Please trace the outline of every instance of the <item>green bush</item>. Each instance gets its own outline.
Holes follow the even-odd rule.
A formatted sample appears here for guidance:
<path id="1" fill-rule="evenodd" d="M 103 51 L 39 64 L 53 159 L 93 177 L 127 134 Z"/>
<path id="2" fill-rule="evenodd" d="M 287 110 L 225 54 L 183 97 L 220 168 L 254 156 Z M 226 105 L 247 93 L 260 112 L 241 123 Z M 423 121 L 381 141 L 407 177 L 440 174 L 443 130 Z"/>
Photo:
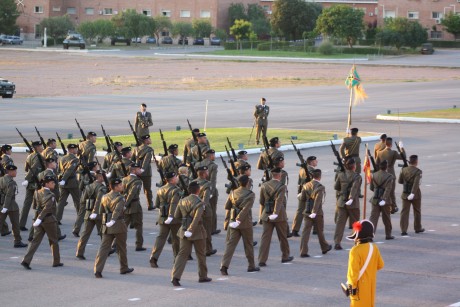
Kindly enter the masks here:
<path id="1" fill-rule="evenodd" d="M 321 44 L 318 49 L 319 53 L 323 55 L 332 55 L 335 51 L 335 49 L 331 42 L 326 41 L 322 43 Z"/>
<path id="2" fill-rule="evenodd" d="M 460 48 L 460 41 L 445 41 L 433 40 L 429 40 L 429 42 L 433 44 L 433 47 L 448 48 Z"/>
<path id="3" fill-rule="evenodd" d="M 356 47 L 354 48 L 339 48 L 338 47 L 337 52 L 345 54 L 355 54 L 366 55 L 371 54 L 392 55 L 397 55 L 401 53 L 402 52 L 399 52 L 395 49 L 390 49 L 370 47 L 366 47 L 360 48 L 361 47 Z"/>
<path id="4" fill-rule="evenodd" d="M 358 44 L 361 46 L 371 46 L 375 45 L 375 40 L 373 39 L 368 39 L 366 40 L 362 39 L 364 40 L 359 40 Z"/>
<path id="5" fill-rule="evenodd" d="M 227 50 L 236 50 L 238 45 L 238 48 L 240 48 L 239 46 L 239 42 L 238 44 L 235 42 L 225 42 L 224 45 L 224 49 Z M 245 49 L 251 49 L 251 42 L 249 41 L 243 41 L 242 44 L 242 48 Z M 252 47 L 253 49 L 257 49 L 258 44 L 262 43 L 259 41 L 255 41 L 253 42 L 252 43 Z"/>
<path id="6" fill-rule="evenodd" d="M 54 46 L 54 39 L 50 37 L 47 37 L 47 46 Z M 66 38 L 57 38 L 56 41 L 57 45 L 62 45 L 63 41 Z M 44 39 L 42 39 L 41 42 L 42 46 L 44 46 Z"/>

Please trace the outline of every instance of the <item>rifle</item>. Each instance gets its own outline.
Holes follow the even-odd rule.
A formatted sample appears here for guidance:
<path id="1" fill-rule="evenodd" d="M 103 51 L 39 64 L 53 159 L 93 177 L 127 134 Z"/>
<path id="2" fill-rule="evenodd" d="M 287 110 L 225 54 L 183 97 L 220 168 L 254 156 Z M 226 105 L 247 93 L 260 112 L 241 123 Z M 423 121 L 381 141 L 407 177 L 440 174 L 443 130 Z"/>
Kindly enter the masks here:
<path id="1" fill-rule="evenodd" d="M 46 149 L 47 145 L 46 147 L 46 143 L 45 141 L 38 130 L 36 126 L 35 125 L 35 129 L 37 133 L 37 134 L 39 137 L 41 142 L 42 142 L 44 149 Z"/>
<path id="2" fill-rule="evenodd" d="M 33 153 L 34 151 L 33 147 L 30 144 L 25 138 L 20 131 L 16 128 L 16 129 L 20 136 L 23 140 L 23 141 L 26 145 L 28 148 L 30 153 Z"/>
<path id="3" fill-rule="evenodd" d="M 128 119 L 128 121 L 129 125 L 132 132 L 135 140 L 136 142 L 136 146 L 138 147 L 142 145 L 142 143 L 138 138 L 136 133 L 132 125 Z"/>
<path id="4" fill-rule="evenodd" d="M 31 154 L 34 153 L 34 149 L 33 148 L 27 140 L 17 128 L 16 129 L 20 136 L 21 137 L 28 148 Z M 36 152 L 39 160 L 40 165 L 42 168 L 42 170 L 45 170 L 46 168 L 46 166 L 40 153 Z M 36 177 L 33 179 L 37 179 L 37 184 L 38 182 L 38 180 L 37 176 L 33 176 Z"/>
<path id="5" fill-rule="evenodd" d="M 197 137 L 194 133 L 191 125 L 188 119 L 187 118 L 187 122 L 193 138 L 195 143 L 195 146 L 197 146 L 198 153 L 199 157 L 198 161 L 201 162 L 202 160 L 202 154 L 201 149 L 199 145 Z"/>
<path id="6" fill-rule="evenodd" d="M 100 170 L 105 184 L 108 190 L 109 191 L 110 191 L 110 187 L 108 179 L 105 172 L 102 169 L 102 167 L 96 156 L 95 159 L 98 165 Z"/>
<path id="7" fill-rule="evenodd" d="M 395 142 L 396 147 L 403 161 L 403 164 L 398 164 L 398 166 L 404 168 L 404 167 L 408 167 L 408 164 L 406 156 L 405 151 L 402 151 L 398 143 Z"/>
<path id="8" fill-rule="evenodd" d="M 57 137 L 63 151 L 63 152 L 65 156 L 67 154 L 67 150 L 58 133 L 56 132 Z"/>
<path id="9" fill-rule="evenodd" d="M 296 163 L 296 166 L 303 168 L 306 174 L 306 182 L 312 181 L 311 180 L 311 178 L 306 161 L 305 161 L 303 156 L 300 151 L 293 142 L 291 139 L 291 143 L 293 146 L 294 150 L 295 150 L 300 161 L 300 163 Z M 300 177 L 300 174 L 299 177 L 299 182 L 298 193 L 300 193 L 302 189 Z"/>
<path id="10" fill-rule="evenodd" d="M 262 178 L 262 182 L 266 182 L 270 180 L 271 179 L 271 175 L 270 171 L 274 166 L 273 160 L 268 152 L 269 148 L 269 143 L 267 138 L 266 135 L 263 135 L 262 137 L 265 150 L 265 153 L 269 162 L 268 165 L 265 166 L 264 171 L 264 177 Z"/>
<path id="11" fill-rule="evenodd" d="M 237 169 L 234 163 L 234 161 L 231 157 L 227 147 L 225 144 L 225 149 L 229 160 L 228 160 L 231 166 L 233 174 L 236 176 L 238 173 Z"/>
<path id="12" fill-rule="evenodd" d="M 165 156 L 169 155 L 168 154 L 167 144 L 166 143 L 161 129 L 159 129 L 160 134 L 163 145 L 164 153 L 165 151 Z"/>
<path id="13" fill-rule="evenodd" d="M 248 141 L 248 146 L 250 144 L 250 140 L 251 140 L 255 125 L 256 121 L 256 119 L 254 119 L 253 127 L 252 128 Z"/>
<path id="14" fill-rule="evenodd" d="M 122 170 L 124 174 L 124 176 L 127 176 L 128 174 L 128 170 L 126 168 L 125 164 L 123 162 L 122 158 L 123 158 L 120 152 L 119 152 L 114 144 L 112 139 L 107 135 L 107 139 L 109 140 L 110 144 L 114 150 L 115 153 L 121 165 Z"/>
<path id="15" fill-rule="evenodd" d="M 112 151 L 112 146 L 110 145 L 112 145 L 108 136 L 106 133 L 106 132 L 102 124 L 101 125 L 102 131 L 105 138 L 105 139 L 107 146 L 107 153 L 111 153 Z"/>
<path id="16" fill-rule="evenodd" d="M 75 120 L 82 136 L 84 142 L 85 140 L 86 142 L 86 136 L 83 131 L 83 130 L 80 125 L 76 118 L 75 119 Z"/>
<path id="17" fill-rule="evenodd" d="M 161 180 L 162 182 L 161 184 L 157 183 L 156 186 L 159 187 L 163 186 L 163 185 L 167 184 L 167 180 L 161 167 L 159 164 L 158 160 L 157 160 L 154 151 L 153 154 L 153 158 L 156 165 L 157 166 L 157 170 L 160 175 Z"/>
<path id="18" fill-rule="evenodd" d="M 79 163 L 83 168 L 83 170 L 82 175 L 87 174 L 88 174 L 89 180 L 89 184 L 93 183 L 94 182 L 94 178 L 92 177 L 91 172 L 89 168 L 88 164 L 80 149 L 78 149 Z"/>
<path id="19" fill-rule="evenodd" d="M 238 159 L 234 149 L 232 146 L 232 145 L 228 137 L 227 136 L 227 141 L 231 150 L 234 162 L 235 161 L 237 161 L 237 159 Z"/>
<path id="20" fill-rule="evenodd" d="M 227 188 L 226 193 L 229 194 L 231 190 L 234 190 L 238 188 L 238 183 L 233 175 L 231 171 L 228 167 L 225 161 L 221 155 L 220 157 L 225 168 L 227 172 L 227 178 L 230 182 L 230 184 L 226 184 L 225 187 Z"/>
<path id="21" fill-rule="evenodd" d="M 339 166 L 339 170 L 340 172 L 344 172 L 345 170 L 345 168 L 343 164 L 339 154 L 335 147 L 335 146 L 332 141 L 333 140 L 330 140 L 331 144 L 331 147 L 334 154 L 337 160 L 338 161 L 333 164 Z"/>
<path id="22" fill-rule="evenodd" d="M 368 156 L 371 162 L 374 172 L 377 172 L 378 170 L 374 157 L 372 156 L 370 151 L 369 148 L 367 150 Z"/>

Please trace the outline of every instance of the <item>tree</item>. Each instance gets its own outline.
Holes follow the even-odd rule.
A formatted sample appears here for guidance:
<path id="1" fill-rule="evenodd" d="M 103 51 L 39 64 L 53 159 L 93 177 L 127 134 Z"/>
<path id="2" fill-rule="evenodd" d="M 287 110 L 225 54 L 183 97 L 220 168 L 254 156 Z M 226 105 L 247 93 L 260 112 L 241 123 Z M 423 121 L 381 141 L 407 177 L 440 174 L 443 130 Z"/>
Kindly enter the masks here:
<path id="1" fill-rule="evenodd" d="M 394 30 L 386 28 L 382 28 L 384 29 L 378 29 L 376 36 L 376 42 L 381 46 L 394 46 L 399 50 L 402 46 L 404 43 L 404 39 L 402 34 Z"/>
<path id="2" fill-rule="evenodd" d="M 105 38 L 113 36 L 115 33 L 115 27 L 112 21 L 111 20 L 103 19 L 98 19 L 93 22 L 96 29 L 96 34 L 98 41 L 101 41 Z"/>
<path id="3" fill-rule="evenodd" d="M 232 3 L 229 7 L 228 11 L 229 23 L 230 25 L 234 25 L 235 21 L 238 20 L 248 20 L 248 17 L 246 13 L 246 10 L 243 3 Z"/>
<path id="4" fill-rule="evenodd" d="M 242 45 L 241 40 L 249 38 L 250 35 L 252 31 L 252 24 L 248 21 L 240 19 L 241 20 L 235 20 L 235 23 L 230 28 L 230 34 L 234 35 L 237 40 L 237 42 L 240 42 L 241 48 L 242 50 Z"/>
<path id="5" fill-rule="evenodd" d="M 195 37 L 208 37 L 211 35 L 212 31 L 212 27 L 211 23 L 209 19 L 196 19 L 192 21 L 193 30 Z"/>
<path id="6" fill-rule="evenodd" d="M 423 43 L 427 41 L 428 37 L 427 31 L 419 22 L 415 21 L 409 21 L 408 27 L 406 28 L 405 35 L 405 45 L 413 49 L 417 48 L 419 46 Z"/>
<path id="7" fill-rule="evenodd" d="M 86 22 L 82 22 L 77 28 L 77 31 L 81 34 L 82 34 L 84 38 L 85 38 L 90 42 L 97 38 L 97 29 L 95 26 L 95 22 L 91 21 L 84 21 Z"/>
<path id="8" fill-rule="evenodd" d="M 0 33 L 9 34 L 14 34 L 17 32 L 18 28 L 16 24 L 16 21 L 20 14 L 17 10 L 17 6 L 15 0 L 2 0 L 0 7 Z"/>
<path id="9" fill-rule="evenodd" d="M 227 39 L 228 36 L 226 31 L 222 29 L 215 29 L 213 32 L 215 37 L 219 38 L 223 41 Z"/>
<path id="10" fill-rule="evenodd" d="M 264 17 L 265 18 L 258 18 L 251 21 L 253 30 L 257 35 L 258 37 L 263 36 L 268 36 L 271 30 L 271 26 L 270 23 L 268 19 Z"/>
<path id="11" fill-rule="evenodd" d="M 460 15 L 449 12 L 441 21 L 441 25 L 444 26 L 446 31 L 452 34 L 457 37 L 460 33 Z"/>
<path id="12" fill-rule="evenodd" d="M 271 20 L 271 24 L 275 32 L 281 32 L 286 37 L 294 40 L 302 37 L 302 33 L 306 31 L 311 31 L 315 28 L 316 21 L 322 10 L 321 5 L 316 3 L 306 2 L 303 0 L 278 0 L 274 2 L 273 8 L 273 12 Z"/>
<path id="13" fill-rule="evenodd" d="M 66 36 L 70 30 L 74 30 L 74 26 L 68 15 L 60 16 L 47 18 L 42 20 L 39 25 L 41 30 L 47 29 L 47 35 L 54 39 L 54 43 L 56 46 L 56 41 L 58 38 L 62 38 Z"/>
<path id="14" fill-rule="evenodd" d="M 403 46 L 408 46 L 412 48 L 415 48 L 427 40 L 427 30 L 422 27 L 418 21 L 413 21 L 406 18 L 400 17 L 395 18 L 389 18 L 385 19 L 384 30 L 385 30 L 384 34 L 378 34 L 379 39 L 382 39 L 382 35 L 384 40 L 384 41 L 389 39 L 393 46 L 394 46 L 399 50 Z"/>
<path id="15" fill-rule="evenodd" d="M 265 11 L 264 11 L 263 7 L 257 4 L 249 4 L 248 3 L 246 12 L 248 20 L 248 21 L 253 22 L 254 20 L 261 19 L 266 19 Z"/>
<path id="16" fill-rule="evenodd" d="M 178 22 L 173 23 L 172 30 L 173 35 L 178 35 L 182 38 L 184 38 L 182 41 L 182 45 L 185 45 L 185 38 L 189 36 L 193 33 L 193 28 L 191 23 L 187 22 L 178 21 Z"/>
<path id="17" fill-rule="evenodd" d="M 361 10 L 352 8 L 352 7 L 344 5 L 335 5 L 323 10 L 317 21 L 316 30 L 324 35 L 330 36 L 345 40 L 351 49 L 358 38 L 362 37 L 364 27 L 363 18 L 365 13 Z"/>
<path id="18" fill-rule="evenodd" d="M 155 29 L 155 23 L 154 19 L 143 14 L 138 13 L 133 9 L 129 9 L 121 13 L 120 13 L 112 18 L 116 26 L 118 33 L 122 35 L 126 38 L 135 38 L 140 37 L 151 34 Z M 137 45 L 137 39 L 136 42 Z"/>
<path id="19" fill-rule="evenodd" d="M 167 17 L 165 16 L 159 15 L 153 18 L 156 26 L 154 31 L 153 32 L 153 33 L 156 37 L 158 47 L 159 46 L 160 38 L 160 34 L 161 36 L 162 32 L 171 30 L 172 28 L 172 24 L 171 20 Z"/>

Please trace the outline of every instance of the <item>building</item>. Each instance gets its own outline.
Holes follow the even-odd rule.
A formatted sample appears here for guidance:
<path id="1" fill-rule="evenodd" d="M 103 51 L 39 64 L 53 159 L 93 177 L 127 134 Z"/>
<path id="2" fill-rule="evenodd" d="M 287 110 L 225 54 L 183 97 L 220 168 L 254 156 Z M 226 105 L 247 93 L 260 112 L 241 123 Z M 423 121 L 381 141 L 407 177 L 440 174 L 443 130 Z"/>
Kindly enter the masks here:
<path id="1" fill-rule="evenodd" d="M 172 21 L 187 21 L 192 22 L 192 20 L 202 18 L 209 18 L 213 26 L 217 28 L 226 29 L 229 27 L 228 20 L 228 9 L 231 4 L 237 2 L 248 4 L 258 4 L 260 0 L 146 0 L 35 0 L 16 0 L 18 9 L 21 14 L 17 21 L 22 36 L 27 39 L 39 38 L 42 34 L 38 26 L 41 21 L 46 18 L 68 14 L 76 26 L 80 23 L 85 21 L 89 21 L 102 18 L 109 19 L 115 15 L 128 9 L 134 9 L 138 12 L 152 17 L 160 15 L 170 17 Z"/>

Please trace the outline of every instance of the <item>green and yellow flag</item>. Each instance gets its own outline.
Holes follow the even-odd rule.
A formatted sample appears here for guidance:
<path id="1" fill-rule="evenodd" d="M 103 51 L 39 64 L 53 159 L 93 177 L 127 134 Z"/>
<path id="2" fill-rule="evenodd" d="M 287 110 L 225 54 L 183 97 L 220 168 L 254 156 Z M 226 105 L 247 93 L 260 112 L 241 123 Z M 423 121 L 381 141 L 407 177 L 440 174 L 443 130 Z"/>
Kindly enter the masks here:
<path id="1" fill-rule="evenodd" d="M 364 99 L 368 98 L 368 97 L 362 85 L 361 84 L 361 80 L 357 71 L 355 65 L 353 65 L 348 76 L 345 81 L 345 83 L 348 89 L 353 91 L 354 95 L 353 99 L 354 105 L 356 105 L 364 101 Z"/>

